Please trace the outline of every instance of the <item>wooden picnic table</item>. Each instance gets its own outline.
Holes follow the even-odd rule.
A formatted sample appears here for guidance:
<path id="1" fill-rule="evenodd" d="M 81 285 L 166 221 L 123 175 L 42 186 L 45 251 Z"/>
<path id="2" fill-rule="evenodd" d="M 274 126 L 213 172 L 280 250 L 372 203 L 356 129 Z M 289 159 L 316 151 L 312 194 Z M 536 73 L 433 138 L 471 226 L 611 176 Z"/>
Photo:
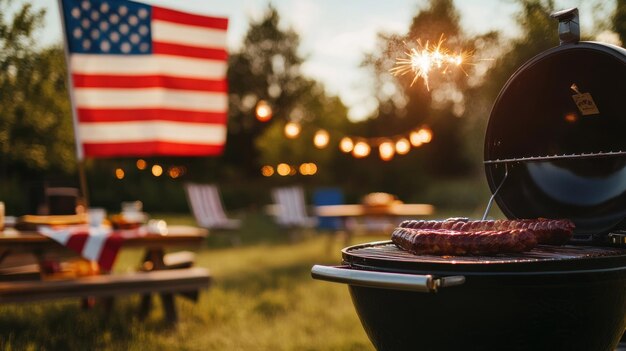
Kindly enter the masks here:
<path id="1" fill-rule="evenodd" d="M 355 232 L 363 231 L 368 232 L 385 233 L 397 224 L 393 220 L 402 217 L 426 216 L 434 213 L 434 206 L 427 204 L 414 204 L 395 203 L 387 205 L 374 205 L 354 204 L 324 205 L 315 207 L 315 212 L 318 217 L 328 217 L 333 218 L 338 217 L 342 219 L 344 231 L 337 231 L 345 233 L 345 244 L 349 243 Z M 366 223 L 361 226 L 360 221 L 361 220 Z"/>
<path id="2" fill-rule="evenodd" d="M 122 242 L 123 248 L 145 248 L 146 252 L 144 261 L 152 261 L 155 270 L 163 268 L 165 264 L 163 260 L 166 248 L 175 246 L 182 247 L 187 246 L 192 247 L 202 243 L 208 234 L 207 229 L 189 226 L 168 226 L 168 232 L 166 235 L 154 234 L 149 234 L 126 238 Z M 66 253 L 70 250 L 48 237 L 32 231 L 17 231 L 10 228 L 0 232 L 0 265 L 6 257 L 12 254 L 19 253 L 29 253 L 34 255 L 38 260 L 40 264 L 44 257 L 47 253 L 62 252 Z"/>
<path id="3" fill-rule="evenodd" d="M 427 204 L 405 204 L 397 203 L 383 206 L 372 206 L 360 204 L 350 204 L 332 205 L 316 206 L 315 208 L 317 216 L 322 217 L 370 217 L 381 216 L 385 217 L 400 216 L 419 216 L 430 215 L 434 213 L 434 206 Z"/>
<path id="4" fill-rule="evenodd" d="M 174 322 L 178 319 L 174 304 L 173 293 L 178 292 L 193 299 L 197 299 L 197 289 L 208 287 L 210 280 L 209 272 L 200 268 L 192 268 L 193 259 L 185 258 L 185 262 L 168 264 L 165 250 L 171 247 L 196 247 L 204 241 L 208 233 L 205 229 L 188 226 L 169 226 L 167 235 L 147 234 L 125 238 L 122 242 L 122 248 L 145 248 L 141 269 L 143 272 L 128 274 L 111 274 L 54 281 L 46 281 L 45 273 L 45 263 L 49 255 L 70 256 L 76 257 L 78 255 L 54 240 L 37 232 L 19 231 L 10 228 L 0 232 L 0 264 L 11 255 L 30 254 L 34 256 L 38 264 L 39 277 L 25 281 L 9 281 L 0 284 L 0 302 L 25 302 L 67 297 L 106 296 L 105 302 L 110 305 L 117 294 L 142 293 L 140 316 L 145 317 L 152 305 L 150 292 L 160 293 L 167 321 Z"/>

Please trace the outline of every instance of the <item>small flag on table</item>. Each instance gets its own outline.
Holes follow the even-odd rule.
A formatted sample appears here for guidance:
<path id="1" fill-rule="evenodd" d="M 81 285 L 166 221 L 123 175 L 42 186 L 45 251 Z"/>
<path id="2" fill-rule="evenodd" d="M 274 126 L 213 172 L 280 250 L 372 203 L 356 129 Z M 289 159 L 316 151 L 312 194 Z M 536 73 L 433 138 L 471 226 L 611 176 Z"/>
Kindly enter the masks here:
<path id="1" fill-rule="evenodd" d="M 90 1 L 86 0 L 61 0 L 71 78 L 79 156 L 98 157 L 166 155 L 175 156 L 204 156 L 221 154 L 225 143 L 228 101 L 226 74 L 227 66 L 226 35 L 228 19 L 192 14 L 131 1 L 117 0 Z"/>

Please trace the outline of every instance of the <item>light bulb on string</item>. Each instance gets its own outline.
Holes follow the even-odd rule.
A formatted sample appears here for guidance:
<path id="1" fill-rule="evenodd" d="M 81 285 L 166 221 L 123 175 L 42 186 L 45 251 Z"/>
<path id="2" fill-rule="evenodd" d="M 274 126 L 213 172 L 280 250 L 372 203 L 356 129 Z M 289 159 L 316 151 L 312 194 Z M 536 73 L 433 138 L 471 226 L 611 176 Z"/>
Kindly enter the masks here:
<path id="1" fill-rule="evenodd" d="M 354 143 L 352 139 L 348 137 L 345 137 L 341 139 L 339 146 L 341 151 L 345 153 L 348 153 L 352 151 L 354 147 Z"/>
<path id="2" fill-rule="evenodd" d="M 269 177 L 273 175 L 274 173 L 275 172 L 273 167 L 269 165 L 266 165 L 261 168 L 261 174 L 266 177 Z"/>
<path id="3" fill-rule="evenodd" d="M 291 168 L 288 164 L 284 163 L 279 163 L 281 164 L 278 164 L 276 169 L 277 173 L 281 176 L 287 176 L 291 172 Z"/>
<path id="4" fill-rule="evenodd" d="M 160 177 L 163 173 L 163 169 L 160 165 L 156 164 L 152 166 L 151 171 L 154 177 Z"/>
<path id="5" fill-rule="evenodd" d="M 168 175 L 173 179 L 179 178 L 182 174 L 181 170 L 179 167 L 175 166 L 174 167 L 170 167 L 168 171 Z"/>
<path id="6" fill-rule="evenodd" d="M 313 175 L 317 173 L 317 165 L 314 163 L 302 163 L 299 168 L 300 174 L 309 176 Z"/>
<path id="7" fill-rule="evenodd" d="M 379 152 L 380 158 L 384 161 L 388 161 L 392 159 L 395 153 L 395 148 L 392 142 L 388 141 L 383 141 L 379 146 Z"/>
<path id="8" fill-rule="evenodd" d="M 147 165 L 147 163 L 146 161 L 142 159 L 138 159 L 136 162 L 136 167 L 140 170 L 142 170 L 146 169 Z"/>
<path id="9" fill-rule="evenodd" d="M 406 138 L 402 138 L 398 140 L 397 140 L 395 144 L 395 150 L 399 155 L 403 155 L 407 154 L 410 150 L 411 146 L 410 142 Z"/>
<path id="10" fill-rule="evenodd" d="M 409 138 L 411 145 L 415 146 L 413 147 L 418 147 L 422 145 L 422 137 L 419 133 L 418 131 L 412 131 L 410 134 Z"/>
<path id="11" fill-rule="evenodd" d="M 329 134 L 326 130 L 320 129 L 315 133 L 313 142 L 316 147 L 320 149 L 325 148 L 328 144 L 330 140 L 330 138 Z"/>
<path id="12" fill-rule="evenodd" d="M 355 144 L 353 149 L 352 152 L 353 156 L 357 158 L 362 158 L 367 157 L 370 153 L 371 150 L 370 145 L 363 141 L 360 141 Z"/>
<path id="13" fill-rule="evenodd" d="M 286 137 L 292 139 L 298 137 L 301 131 L 301 127 L 299 123 L 295 122 L 289 122 L 285 125 L 284 132 Z"/>
<path id="14" fill-rule="evenodd" d="M 423 127 L 419 129 L 417 133 L 422 143 L 429 143 L 432 139 L 432 131 L 427 127 Z"/>
<path id="15" fill-rule="evenodd" d="M 120 180 L 124 179 L 125 175 L 125 173 L 123 169 L 121 168 L 116 168 L 115 173 L 116 178 Z"/>
<path id="16" fill-rule="evenodd" d="M 260 100 L 257 104 L 255 112 L 257 120 L 262 121 L 260 122 L 265 122 L 269 121 L 272 117 L 273 112 L 271 106 L 264 100 Z"/>

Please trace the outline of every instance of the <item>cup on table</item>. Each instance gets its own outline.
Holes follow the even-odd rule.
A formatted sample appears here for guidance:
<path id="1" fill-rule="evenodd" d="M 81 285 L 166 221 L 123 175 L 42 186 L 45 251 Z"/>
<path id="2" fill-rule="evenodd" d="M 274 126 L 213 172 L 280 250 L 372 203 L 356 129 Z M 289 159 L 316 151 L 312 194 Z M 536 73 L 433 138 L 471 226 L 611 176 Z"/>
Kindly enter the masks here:
<path id="1" fill-rule="evenodd" d="M 92 227 L 99 227 L 103 224 L 104 220 L 106 217 L 106 210 L 103 208 L 89 208 L 88 211 L 89 225 Z"/>
<path id="2" fill-rule="evenodd" d="M 168 233 L 167 223 L 164 220 L 160 219 L 152 219 L 148 221 L 147 225 L 148 233 L 152 234 L 167 235 Z"/>

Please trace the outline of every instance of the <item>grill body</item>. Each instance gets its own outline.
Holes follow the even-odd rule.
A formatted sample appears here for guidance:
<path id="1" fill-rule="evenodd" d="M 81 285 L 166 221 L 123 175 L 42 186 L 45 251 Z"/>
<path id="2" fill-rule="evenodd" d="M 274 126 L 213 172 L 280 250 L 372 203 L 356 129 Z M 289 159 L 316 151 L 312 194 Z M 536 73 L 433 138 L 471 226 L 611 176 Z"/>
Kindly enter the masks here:
<path id="1" fill-rule="evenodd" d="M 619 341 L 625 326 L 626 305 L 625 296 L 626 276 L 623 272 L 589 273 L 583 273 L 557 277 L 502 276 L 494 277 L 468 277 L 465 286 L 447 289 L 434 294 L 427 294 L 405 291 L 349 286 L 351 297 L 362 324 L 371 341 L 378 350 L 590 350 L 613 350 Z"/>
<path id="2" fill-rule="evenodd" d="M 619 341 L 626 324 L 626 250 L 620 249 L 576 246 L 556 247 L 540 247 L 526 254 L 479 257 L 464 257 L 418 256 L 402 251 L 389 242 L 354 245 L 343 250 L 343 261 L 353 269 L 445 276 L 460 274 L 465 275 L 465 283 L 459 286 L 442 289 L 435 293 L 424 293 L 350 285 L 349 290 L 358 315 L 370 339 L 378 350 L 613 350 Z"/>

